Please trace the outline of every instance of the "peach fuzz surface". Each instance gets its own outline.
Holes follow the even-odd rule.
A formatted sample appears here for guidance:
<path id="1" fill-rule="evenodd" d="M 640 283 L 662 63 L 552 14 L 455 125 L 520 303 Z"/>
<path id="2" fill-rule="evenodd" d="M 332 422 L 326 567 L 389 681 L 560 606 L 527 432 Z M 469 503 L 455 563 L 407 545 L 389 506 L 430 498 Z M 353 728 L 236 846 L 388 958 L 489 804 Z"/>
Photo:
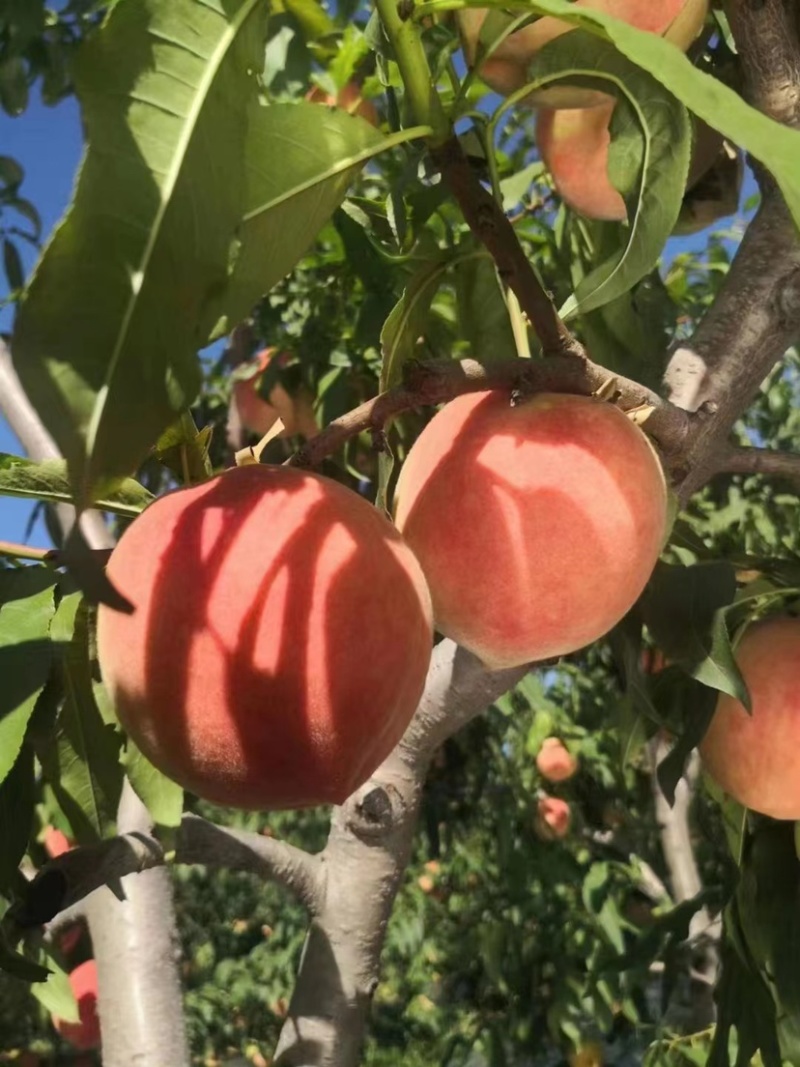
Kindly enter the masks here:
<path id="1" fill-rule="evenodd" d="M 658 557 L 666 529 L 666 488 L 661 466 L 647 438 L 624 414 L 608 403 L 577 396 L 541 394 L 512 407 L 508 393 L 499 391 L 463 395 L 442 408 L 415 442 L 402 469 L 396 490 L 396 523 L 420 561 L 432 593 L 436 628 L 477 654 L 489 667 L 510 667 L 571 652 L 600 638 L 628 611 L 643 590 Z"/>
<path id="2" fill-rule="evenodd" d="M 322 476 L 285 467 L 248 466 L 230 470 L 206 483 L 161 497 L 133 522 L 110 557 L 107 575 L 136 608 L 130 616 L 101 605 L 98 618 L 98 649 L 101 668 L 121 722 L 145 755 L 163 772 L 188 789 L 214 802 L 245 808 L 280 808 L 341 802 L 370 776 L 401 738 L 421 696 L 432 648 L 431 609 L 427 587 L 415 558 L 386 518 L 356 493 Z"/>
<path id="3" fill-rule="evenodd" d="M 714 716 L 700 746 L 703 764 L 710 777 L 737 801 L 753 810 L 777 819 L 800 819 L 800 618 L 778 617 L 756 623 L 746 631 L 735 652 L 737 662 L 751 695 L 752 715 L 733 697 L 721 693 Z"/>

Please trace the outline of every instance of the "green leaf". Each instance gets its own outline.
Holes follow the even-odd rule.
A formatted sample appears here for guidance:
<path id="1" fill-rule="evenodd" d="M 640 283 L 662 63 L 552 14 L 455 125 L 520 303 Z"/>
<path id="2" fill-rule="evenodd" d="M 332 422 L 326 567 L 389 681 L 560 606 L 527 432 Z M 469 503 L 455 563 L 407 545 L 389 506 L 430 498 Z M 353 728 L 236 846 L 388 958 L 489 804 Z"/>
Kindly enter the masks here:
<path id="1" fill-rule="evenodd" d="M 800 225 L 800 133 L 769 118 L 745 103 L 738 93 L 718 79 L 700 70 L 673 44 L 654 34 L 639 30 L 597 9 L 579 8 L 565 0 L 530 0 L 531 9 L 540 13 L 554 15 L 590 31 L 597 36 L 610 40 L 627 58 L 657 79 L 687 108 L 744 150 L 759 159 L 776 179 L 783 193 L 795 222 Z"/>
<path id="2" fill-rule="evenodd" d="M 718 698 L 717 691 L 699 682 L 677 668 L 671 667 L 659 673 L 653 684 L 653 700 L 661 721 L 668 722 L 677 735 L 677 739 L 667 755 L 657 767 L 657 776 L 660 787 L 670 805 L 674 804 L 675 790 L 684 773 L 688 757 L 705 735 L 714 713 Z"/>
<path id="3" fill-rule="evenodd" d="M 49 627 L 55 611 L 55 587 L 58 576 L 47 567 L 28 567 L 20 570 L 0 570 L 0 677 L 3 681 L 0 691 L 0 784 L 6 778 L 19 755 L 29 721 L 39 696 L 47 681 L 53 661 L 53 649 L 49 637 Z"/>
<path id="4" fill-rule="evenodd" d="M 19 252 L 14 243 L 7 238 L 3 239 L 3 256 L 5 273 L 9 288 L 11 291 L 21 289 L 24 285 L 24 271 L 21 258 Z"/>
<path id="5" fill-rule="evenodd" d="M 10 889 L 16 879 L 19 865 L 27 849 L 33 821 L 35 804 L 34 750 L 30 744 L 24 744 L 10 772 L 0 786 L 0 889 Z"/>
<path id="6" fill-rule="evenodd" d="M 781 1009 L 780 1015 L 788 1015 L 800 1023 L 800 969 L 796 966 L 800 952 L 800 862 L 796 857 L 793 823 L 760 819 L 748 844 L 737 893 L 738 910 L 741 926 L 749 951 L 763 973 L 767 974 Z"/>
<path id="7" fill-rule="evenodd" d="M 0 453 L 0 495 L 41 500 L 51 503 L 75 503 L 69 482 L 66 464 L 63 460 L 49 460 L 38 462 L 10 454 Z M 96 501 L 96 507 L 104 511 L 128 517 L 136 517 L 153 499 L 152 494 L 132 478 L 125 478 L 112 493 Z"/>
<path id="8" fill-rule="evenodd" d="M 25 62 L 21 57 L 12 55 L 0 62 L 0 105 L 8 115 L 16 117 L 24 112 L 28 103 L 28 76 Z"/>
<path id="9" fill-rule="evenodd" d="M 227 289 L 208 307 L 204 330 L 218 337 L 248 314 L 256 302 L 292 269 L 342 202 L 352 180 L 369 159 L 416 134 L 410 130 L 387 138 L 363 119 L 340 109 L 304 101 L 259 107 L 253 116 L 246 160 L 246 205 L 238 235 L 239 244 Z"/>
<path id="10" fill-rule="evenodd" d="M 214 472 L 209 459 L 209 451 L 212 429 L 209 425 L 198 431 L 190 411 L 185 411 L 160 437 L 154 448 L 155 457 L 173 472 L 180 482 L 187 485 L 204 481 Z"/>
<path id="11" fill-rule="evenodd" d="M 102 27 L 82 48 L 74 73 L 88 144 L 73 202 L 41 258 L 22 303 L 15 330 L 14 360 L 27 392 L 66 457 L 78 506 L 89 504 L 119 478 L 133 471 L 162 431 L 195 399 L 201 379 L 195 350 L 207 340 L 196 332 L 206 302 L 226 285 L 233 236 L 244 208 L 244 150 L 257 100 L 255 73 L 262 61 L 266 7 L 260 0 L 144 0 L 116 4 Z"/>
<path id="12" fill-rule="evenodd" d="M 112 833 L 122 782 L 122 773 L 119 761 L 120 736 L 114 728 L 106 724 L 95 700 L 89 648 L 88 610 L 79 593 L 63 598 L 54 618 L 51 629 L 53 639 L 64 643 L 60 666 L 64 698 L 56 723 L 54 736 L 40 746 L 37 752 L 45 776 L 52 788 L 79 844 L 89 844 Z"/>
<path id="13" fill-rule="evenodd" d="M 517 350 L 509 316 L 509 312 L 493 260 L 489 253 L 470 236 L 462 241 L 455 278 L 456 297 L 459 320 L 459 335 L 469 342 L 472 352 L 479 360 L 488 362 L 517 356 Z"/>
<path id="14" fill-rule="evenodd" d="M 654 639 L 669 661 L 680 664 L 694 678 L 713 689 L 727 693 L 749 707 L 748 693 L 734 658 L 726 623 L 725 610 L 734 600 L 736 593 L 735 571 L 727 562 L 703 563 L 687 568 L 659 562 L 642 599 L 644 619 Z"/>
<path id="15" fill-rule="evenodd" d="M 715 993 L 718 1010 L 717 1024 L 706 1067 L 729 1067 L 728 1041 L 731 1030 L 735 1028 L 738 1038 L 738 1049 L 735 1067 L 748 1067 L 757 1051 L 761 1051 L 764 1067 L 781 1067 L 782 1063 L 776 1028 L 776 1007 L 762 978 L 743 961 L 728 942 L 722 947 L 722 970 Z"/>
<path id="16" fill-rule="evenodd" d="M 692 137 L 691 123 L 686 109 L 672 96 L 665 93 L 656 80 L 626 59 L 610 44 L 582 31 L 561 36 L 540 51 L 530 68 L 530 77 L 537 83 L 548 83 L 556 76 L 567 75 L 571 84 L 589 84 L 619 96 L 612 120 L 612 139 L 609 155 L 609 178 L 625 197 L 631 220 L 626 243 L 586 277 L 560 312 L 565 318 L 590 311 L 621 297 L 650 272 L 656 264 L 679 216 L 688 171 Z"/>
<path id="17" fill-rule="evenodd" d="M 6 187 L 17 186 L 24 180 L 24 171 L 20 164 L 13 158 L 5 155 L 0 155 L 0 180 Z"/>
<path id="18" fill-rule="evenodd" d="M 41 965 L 49 970 L 46 980 L 32 985 L 31 992 L 47 1011 L 67 1022 L 78 1022 L 79 1014 L 77 1002 L 70 985 L 68 974 L 51 954 L 41 950 L 38 958 Z"/>
<path id="19" fill-rule="evenodd" d="M 132 740 L 128 738 L 121 760 L 133 788 L 149 812 L 156 826 L 164 828 L 174 828 L 180 824 L 183 809 L 184 793 L 181 786 L 169 779 L 154 767 L 141 752 Z"/>
<path id="20" fill-rule="evenodd" d="M 384 323 L 380 338 L 383 359 L 380 378 L 379 389 L 382 393 L 400 382 L 404 365 L 413 357 L 417 349 L 418 340 L 428 319 L 431 303 L 442 282 L 443 277 L 452 264 L 452 260 L 443 253 L 438 253 L 420 264 L 406 286 L 400 298 Z"/>

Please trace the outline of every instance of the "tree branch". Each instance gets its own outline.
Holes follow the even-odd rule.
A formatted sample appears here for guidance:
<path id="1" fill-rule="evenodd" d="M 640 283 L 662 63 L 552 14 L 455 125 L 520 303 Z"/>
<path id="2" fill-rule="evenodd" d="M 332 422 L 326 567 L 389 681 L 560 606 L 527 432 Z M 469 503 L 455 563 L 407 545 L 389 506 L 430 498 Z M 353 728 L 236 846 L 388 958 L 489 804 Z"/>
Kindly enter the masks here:
<path id="1" fill-rule="evenodd" d="M 181 864 L 201 864 L 211 867 L 244 871 L 275 881 L 291 891 L 314 914 L 322 901 L 323 875 L 321 860 L 285 842 L 259 834 L 223 828 L 194 815 L 186 814 L 182 819 L 175 842 L 174 861 Z M 41 883 L 58 877 L 63 888 L 61 898 L 53 903 L 54 910 L 51 915 L 40 912 L 23 917 L 31 923 L 56 922 L 62 910 L 73 908 L 88 895 L 104 886 L 116 886 L 122 878 L 166 865 L 170 858 L 164 845 L 148 830 L 124 833 L 93 846 L 72 849 L 46 864 L 31 884 L 30 895 L 34 900 L 40 896 Z"/>
<path id="2" fill-rule="evenodd" d="M 715 456 L 727 440 L 734 423 L 748 407 L 767 374 L 800 335 L 800 237 L 774 181 L 759 167 L 755 167 L 762 189 L 762 203 L 746 233 L 718 295 L 697 328 L 690 346 L 675 351 L 665 376 L 672 402 L 690 411 L 704 407 L 708 415 L 686 454 L 680 494 L 683 502 L 713 474 Z M 747 98 L 773 118 L 796 127 L 800 122 L 800 50 L 794 0 L 727 0 L 726 9 L 741 60 Z"/>
<path id="3" fill-rule="evenodd" d="M 694 853 L 689 820 L 691 805 L 699 773 L 699 757 L 695 751 L 689 762 L 685 776 L 676 787 L 674 803 L 671 807 L 661 790 L 655 770 L 657 764 L 668 754 L 669 746 L 664 740 L 655 740 L 652 751 L 653 759 L 652 787 L 661 844 L 675 901 L 681 903 L 692 899 L 700 894 L 703 888 Z M 713 993 L 713 988 L 719 968 L 718 944 L 723 932 L 720 919 L 713 919 L 706 908 L 702 907 L 693 916 L 689 928 L 690 938 L 698 947 L 697 969 L 704 977 L 691 1000 L 691 1019 L 687 1026 L 692 1032 L 702 1029 L 714 1023 L 716 1014 Z"/>
<path id="4" fill-rule="evenodd" d="M 379 431 L 393 416 L 420 406 L 435 405 L 448 401 L 461 394 L 493 388 L 504 388 L 524 395 L 548 391 L 590 395 L 609 389 L 616 394 L 618 405 L 626 411 L 652 409 L 645 421 L 646 431 L 661 447 L 668 462 L 680 462 L 694 422 L 692 416 L 636 382 L 618 376 L 589 360 L 560 355 L 544 360 L 514 359 L 485 366 L 474 359 L 419 362 L 407 366 L 404 383 L 370 400 L 332 422 L 312 440 L 307 442 L 288 462 L 296 466 L 314 466 L 343 445 L 345 441 L 363 431 Z"/>
<path id="5" fill-rule="evenodd" d="M 392 906 L 411 853 L 429 761 L 436 747 L 509 689 L 524 675 L 526 667 L 491 673 L 471 654 L 445 639 L 435 649 L 422 702 L 402 742 L 366 784 L 334 812 L 329 838 L 322 857 L 326 872 L 324 901 L 309 930 L 292 999 L 276 1052 L 275 1067 L 357 1067 L 371 1000 L 379 981 L 379 963 Z"/>
<path id="6" fill-rule="evenodd" d="M 717 454 L 714 461 L 715 473 L 746 474 L 761 474 L 779 477 L 791 482 L 800 490 L 800 453 L 791 453 L 775 450 L 741 447 L 730 447 Z"/>
<path id="7" fill-rule="evenodd" d="M 124 900 L 107 893 L 92 894 L 86 899 L 84 908 L 98 969 L 99 1003 L 104 1062 L 110 1067 L 154 1067 L 167 1062 L 173 1067 L 187 1067 L 190 1061 L 177 964 L 180 957 L 170 876 L 164 868 L 122 885 Z M 37 461 L 62 457 L 26 396 L 12 364 L 10 351 L 0 338 L 0 408 L 29 456 Z M 126 780 L 120 801 L 117 824 L 120 831 L 149 830 L 149 814 Z M 101 513 L 89 510 L 80 516 L 80 531 L 87 546 L 95 551 L 113 548 L 113 539 Z M 61 504 L 54 508 L 65 537 L 76 522 L 73 507 Z M 50 885 L 57 895 L 60 888 L 58 877 Z"/>

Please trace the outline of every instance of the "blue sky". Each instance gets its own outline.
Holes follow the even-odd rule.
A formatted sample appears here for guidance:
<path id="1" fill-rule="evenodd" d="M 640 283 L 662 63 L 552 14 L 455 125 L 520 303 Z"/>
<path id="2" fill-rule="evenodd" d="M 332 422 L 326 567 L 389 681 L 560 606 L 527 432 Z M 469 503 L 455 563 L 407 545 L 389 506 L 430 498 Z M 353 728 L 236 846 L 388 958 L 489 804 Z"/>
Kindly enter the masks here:
<path id="1" fill-rule="evenodd" d="M 68 203 L 81 152 L 81 133 L 78 107 L 74 99 L 67 99 L 56 108 L 47 108 L 39 102 L 38 93 L 34 93 L 29 108 L 22 117 L 13 119 L 0 110 L 0 153 L 15 158 L 26 171 L 20 193 L 35 205 L 42 218 L 44 235 L 49 233 Z M 31 510 L 31 503 L 0 496 L 0 539 L 12 541 L 22 541 Z M 0 415 L 0 451 L 18 453 L 23 450 Z M 30 270 L 35 260 L 35 251 L 21 241 L 18 246 L 23 255 L 26 270 Z M 12 308 L 5 308 L 0 311 L 0 331 L 10 331 L 13 320 Z M 44 546 L 48 541 L 43 525 L 38 524 L 30 541 Z M 4 277 L 0 287 L 0 296 L 6 296 Z"/>
<path id="2" fill-rule="evenodd" d="M 54 108 L 44 107 L 35 91 L 28 109 L 21 118 L 12 119 L 0 111 L 0 153 L 14 157 L 26 171 L 20 193 L 34 203 L 42 218 L 44 235 L 48 234 L 60 217 L 68 203 L 81 153 L 81 136 L 79 112 L 75 99 L 67 99 Z M 29 503 L 0 496 L 0 539 L 22 542 L 31 510 Z M 667 261 L 678 251 L 704 248 L 707 235 L 703 233 L 690 238 L 671 241 L 667 250 Z M 0 415 L 0 451 L 20 453 L 21 447 Z M 0 330 L 10 331 L 13 319 L 12 308 L 5 308 L 0 311 Z M 31 270 L 35 257 L 35 251 L 20 241 L 26 269 Z M 38 524 L 31 538 L 32 543 L 45 544 L 47 540 L 43 525 Z M 752 176 L 748 173 L 744 193 L 745 199 L 756 190 Z M 3 278 L 0 282 L 0 296 L 6 296 Z"/>

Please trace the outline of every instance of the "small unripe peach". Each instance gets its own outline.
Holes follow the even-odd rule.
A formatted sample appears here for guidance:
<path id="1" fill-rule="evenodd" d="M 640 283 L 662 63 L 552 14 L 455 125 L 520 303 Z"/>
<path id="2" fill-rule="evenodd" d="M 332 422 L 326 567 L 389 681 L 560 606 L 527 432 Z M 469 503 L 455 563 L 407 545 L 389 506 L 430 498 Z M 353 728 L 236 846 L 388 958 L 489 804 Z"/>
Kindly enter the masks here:
<path id="1" fill-rule="evenodd" d="M 445 406 L 425 428 L 410 451 L 400 475 L 396 495 L 396 524 L 418 558 L 430 586 L 437 628 L 497 669 L 567 654 L 598 639 L 622 618 L 642 592 L 658 557 L 665 532 L 667 491 L 659 460 L 644 434 L 612 404 L 577 396 L 541 394 L 512 406 L 508 394 L 500 390 L 463 395 Z"/>
<path id="2" fill-rule="evenodd" d="M 88 960 L 77 967 L 69 975 L 69 980 L 72 991 L 77 1001 L 80 1021 L 74 1023 L 65 1021 L 53 1015 L 53 1024 L 60 1035 L 77 1049 L 86 1050 L 99 1048 L 101 1039 L 99 1018 L 97 1012 L 98 980 L 95 960 Z"/>
<path id="3" fill-rule="evenodd" d="M 800 618 L 776 617 L 757 623 L 748 629 L 736 649 L 736 660 L 749 691 L 752 704 L 752 715 L 733 697 L 721 693 L 711 725 L 699 747 L 704 766 L 711 778 L 738 802 L 753 810 L 777 819 L 800 820 Z"/>
<path id="4" fill-rule="evenodd" d="M 431 611 L 429 595 L 417 561 L 385 516 L 356 493 L 325 477 L 292 468 L 256 465 L 231 470 L 201 485 L 167 494 L 151 505 L 124 533 L 108 562 L 108 577 L 136 608 L 129 616 L 101 604 L 98 614 L 98 655 L 103 677 L 124 728 L 154 765 L 186 788 L 209 800 L 242 808 L 265 809 L 343 802 L 381 763 L 403 735 L 420 698 L 431 654 Z"/>
<path id="5" fill-rule="evenodd" d="M 543 778 L 551 782 L 560 782 L 570 779 L 577 771 L 577 761 L 566 748 L 560 739 L 553 737 L 549 737 L 544 740 L 536 757 L 536 766 Z"/>
<path id="6" fill-rule="evenodd" d="M 534 825 L 537 835 L 543 840 L 553 840 L 566 838 L 571 824 L 571 812 L 569 804 L 564 799 L 548 796 L 541 796 L 537 803 L 537 814 Z"/>

